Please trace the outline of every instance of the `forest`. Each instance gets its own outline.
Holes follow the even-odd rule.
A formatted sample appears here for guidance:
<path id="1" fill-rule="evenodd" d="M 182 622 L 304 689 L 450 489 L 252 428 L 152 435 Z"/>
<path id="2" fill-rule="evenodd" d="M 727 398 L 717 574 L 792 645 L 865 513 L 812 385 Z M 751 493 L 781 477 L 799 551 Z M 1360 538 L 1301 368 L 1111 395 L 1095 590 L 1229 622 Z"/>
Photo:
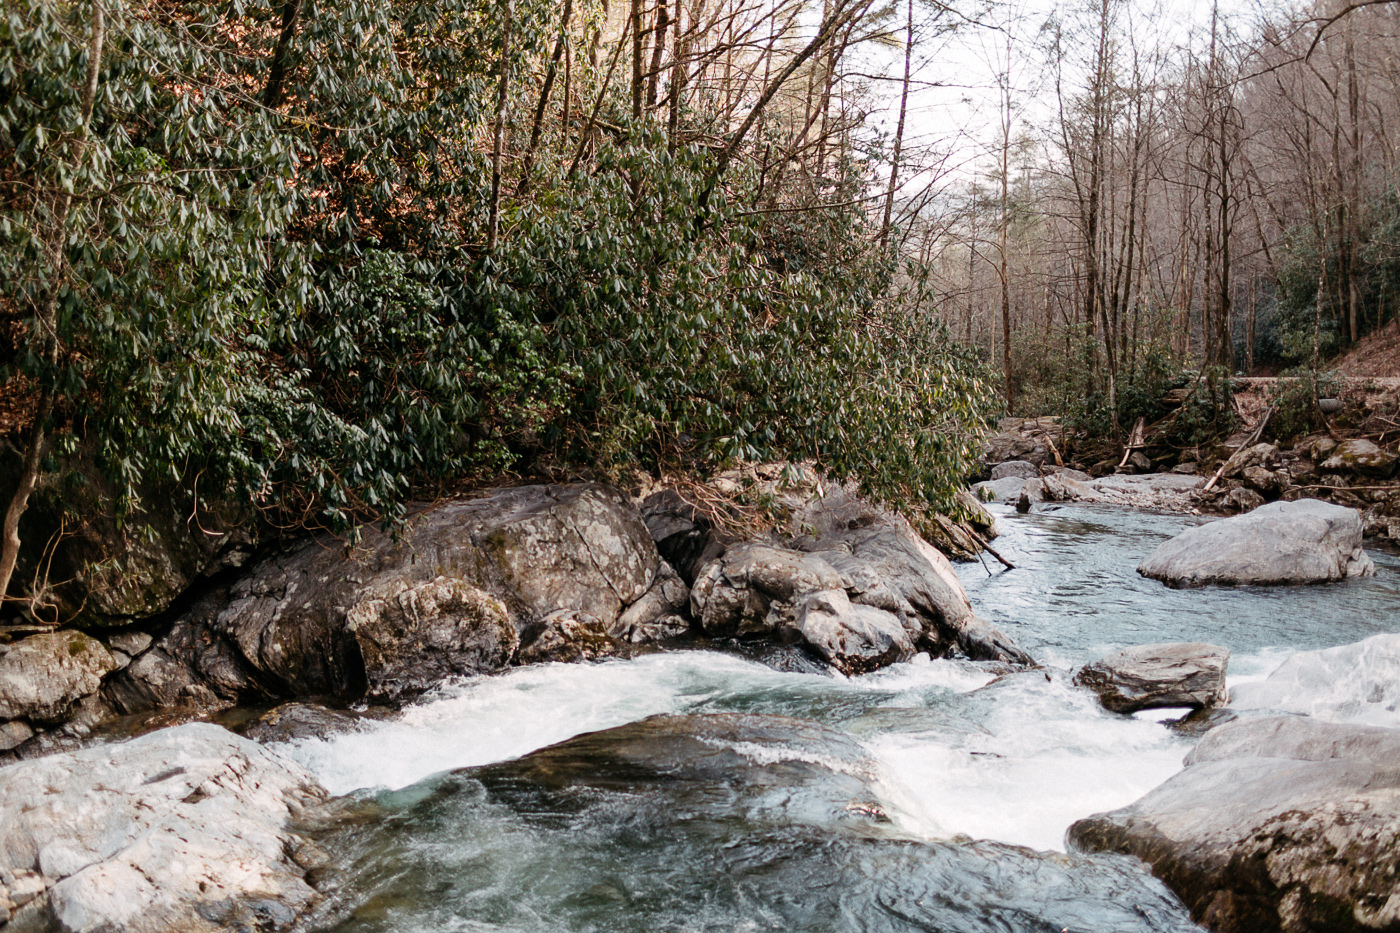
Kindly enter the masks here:
<path id="1" fill-rule="evenodd" d="M 275 528 L 346 531 L 402 517 L 407 502 L 502 477 L 699 473 L 739 461 L 809 459 L 897 507 L 947 509 L 997 415 L 1056 413 L 1109 438 L 1180 387 L 1212 404 L 1230 374 L 1303 368 L 1312 373 L 1393 316 L 1400 224 L 1395 179 L 1396 13 L 1391 3 L 1316 4 L 1229 17 L 1218 11 L 1184 31 L 1119 0 L 1053 8 L 863 0 L 597 0 L 283 0 L 274 3 L 9 0 L 0 31 L 0 421 L 8 478 L 0 590 L 10 585 L 30 496 L 84 463 L 102 477 L 113 515 L 138 527 L 144 501 L 174 483 L 199 502 L 251 503 Z M 952 86 L 950 68 L 986 98 L 958 128 L 944 127 L 928 102 Z M 984 76 L 967 78 L 967 48 L 996 49 Z"/>

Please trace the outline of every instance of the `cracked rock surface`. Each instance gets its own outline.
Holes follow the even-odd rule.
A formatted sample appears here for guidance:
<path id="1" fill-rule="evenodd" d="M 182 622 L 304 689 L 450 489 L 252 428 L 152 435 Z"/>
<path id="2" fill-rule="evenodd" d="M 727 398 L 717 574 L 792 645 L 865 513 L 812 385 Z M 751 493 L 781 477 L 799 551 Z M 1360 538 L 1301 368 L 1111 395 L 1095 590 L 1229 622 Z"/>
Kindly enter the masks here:
<path id="1" fill-rule="evenodd" d="M 0 770 L 0 920 L 17 929 L 51 929 L 62 933 L 208 931 L 243 928 L 270 931 L 288 929 L 319 897 L 307 879 L 307 843 L 288 829 L 288 822 L 326 795 L 306 770 L 213 724 L 186 724 L 125 742 L 13 764 Z"/>

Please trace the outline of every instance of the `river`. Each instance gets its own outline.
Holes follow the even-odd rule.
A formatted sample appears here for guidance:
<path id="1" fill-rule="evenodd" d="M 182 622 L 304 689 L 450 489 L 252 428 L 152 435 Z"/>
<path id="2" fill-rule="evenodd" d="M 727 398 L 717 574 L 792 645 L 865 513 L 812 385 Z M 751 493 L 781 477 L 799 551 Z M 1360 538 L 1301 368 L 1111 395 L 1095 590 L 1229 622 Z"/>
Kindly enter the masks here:
<path id="1" fill-rule="evenodd" d="M 1072 668 L 1117 647 L 1159 641 L 1210 641 L 1230 648 L 1232 683 L 1264 677 L 1294 650 L 1345 644 L 1398 627 L 1400 560 L 1376 552 L 1377 576 L 1314 588 L 1172 590 L 1135 574 L 1136 563 L 1159 543 L 1201 518 L 1069 505 L 1021 516 L 1002 508 L 997 548 L 1018 567 L 973 563 L 957 566 L 975 606 L 1045 665 L 1047 670 L 1001 676 L 984 664 L 922 658 L 859 678 L 776 670 L 740 653 L 718 650 L 671 651 L 597 664 L 537 665 L 446 686 L 393 720 L 324 740 L 306 738 L 281 748 L 358 806 L 358 818 L 325 834 L 323 842 L 343 862 L 342 890 L 312 926 L 335 931 L 729 931 L 733 930 L 1168 931 L 1196 929 L 1176 899 L 1131 859 L 1065 854 L 1063 833 L 1076 818 L 1128 804 L 1177 771 L 1191 742 L 1162 724 L 1173 712 L 1112 715 L 1068 681 Z M 541 752 L 576 735 L 628 727 Z"/>

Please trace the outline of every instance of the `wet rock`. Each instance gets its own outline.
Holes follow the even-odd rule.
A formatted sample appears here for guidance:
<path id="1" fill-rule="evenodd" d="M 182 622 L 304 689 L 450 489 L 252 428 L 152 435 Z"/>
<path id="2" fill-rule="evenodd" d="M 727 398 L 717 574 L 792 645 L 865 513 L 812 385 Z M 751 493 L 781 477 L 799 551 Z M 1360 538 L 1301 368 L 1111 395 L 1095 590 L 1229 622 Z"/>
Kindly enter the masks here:
<path id="1" fill-rule="evenodd" d="M 102 643 L 78 631 L 60 631 L 30 636 L 12 645 L 0 646 L 0 721 L 23 719 L 34 725 L 52 725 L 66 720 L 80 699 L 97 693 L 103 677 L 118 668 L 118 662 Z"/>
<path id="2" fill-rule="evenodd" d="M 1199 468 L 1198 464 L 1192 461 L 1181 462 L 1172 467 L 1171 473 L 1181 475 L 1195 475 L 1199 472 Z"/>
<path id="3" fill-rule="evenodd" d="M 519 658 L 521 663 L 564 662 L 590 661 L 629 653 L 629 645 L 611 636 L 607 625 L 597 618 L 576 610 L 558 610 L 545 616 L 526 634 Z"/>
<path id="4" fill-rule="evenodd" d="M 1293 654 L 1266 679 L 1237 686 L 1232 690 L 1231 709 L 1241 710 L 1292 712 L 1321 719 L 1400 728 L 1400 635 L 1380 634 L 1353 644 Z"/>
<path id="5" fill-rule="evenodd" d="M 1220 706 L 1226 702 L 1225 678 L 1229 652 L 1223 647 L 1202 643 L 1168 643 L 1130 647 L 1112 653 L 1080 669 L 1072 682 L 1095 692 L 1106 709 L 1114 712 L 1129 713 L 1145 709 L 1182 707 L 1201 708 Z"/>
<path id="6" fill-rule="evenodd" d="M 1120 852 L 1144 859 L 1190 908 L 1194 917 L 1216 933 L 1254 933 L 1258 931 L 1380 931 L 1400 926 L 1400 872 L 1393 857 L 1393 840 L 1400 835 L 1400 730 L 1318 722 L 1301 716 L 1240 719 L 1210 731 L 1186 759 L 1187 768 L 1129 807 L 1076 822 L 1067 837 L 1076 850 Z"/>
<path id="7" fill-rule="evenodd" d="M 870 606 L 851 603 L 844 590 L 836 589 L 806 595 L 796 606 L 794 628 L 806 644 L 833 667 L 847 675 L 864 673 L 913 657 L 915 644 L 900 619 L 890 612 Z"/>
<path id="8" fill-rule="evenodd" d="M 27 891 L 33 898 L 31 914 L 41 927 L 72 931 L 122 930 L 127 933 L 248 929 L 287 930 L 318 898 L 291 855 L 301 842 L 286 826 L 305 807 L 323 800 L 324 793 L 304 769 L 212 724 L 190 724 L 121 743 L 19 763 L 0 769 L 0 875 L 41 881 L 42 892 Z"/>
<path id="9" fill-rule="evenodd" d="M 493 671 L 511 662 L 526 631 L 534 631 L 543 618 L 564 609 L 597 619 L 611 633 L 626 611 L 658 587 L 658 577 L 668 577 L 641 516 L 618 490 L 598 484 L 499 488 L 473 500 L 451 501 L 413 516 L 396 537 L 370 529 L 354 551 L 332 539 L 311 540 L 256 566 L 221 599 L 213 597 L 198 603 L 113 683 L 107 693 L 124 712 L 177 703 L 366 695 L 395 699 L 431 685 L 445 676 Z M 639 610 L 628 631 L 645 636 L 656 617 Z M 661 579 L 660 597 L 648 604 L 669 603 L 675 596 Z"/>
<path id="10" fill-rule="evenodd" d="M 363 714 L 329 708 L 311 703 L 294 702 L 281 705 L 257 717 L 237 731 L 246 738 L 261 744 L 273 744 L 308 738 L 324 739 L 341 734 L 360 730 L 368 718 Z"/>
<path id="11" fill-rule="evenodd" d="M 1362 525 L 1357 511 L 1311 499 L 1263 505 L 1249 513 L 1191 528 L 1160 546 L 1137 567 L 1140 574 L 1175 587 L 1214 585 L 1278 585 L 1326 582 L 1374 572 L 1374 565 L 1361 549 Z"/>
<path id="12" fill-rule="evenodd" d="M 498 669 L 507 665 L 521 641 L 503 601 L 462 580 L 443 576 L 400 590 L 391 597 L 365 599 L 346 612 L 345 627 L 353 635 L 363 664 L 367 697 L 394 700 L 403 695 L 421 692 L 449 677 Z"/>
<path id="13" fill-rule="evenodd" d="M 1397 455 L 1383 450 L 1371 441 L 1363 438 L 1355 438 L 1340 442 L 1321 465 L 1321 469 L 1336 472 L 1350 472 L 1383 479 L 1391 476 L 1395 471 Z"/>
<path id="14" fill-rule="evenodd" d="M 1036 478 L 1040 477 L 1040 471 L 1035 465 L 1023 460 L 1011 460 L 994 465 L 991 469 L 991 481 L 995 482 L 1005 478 L 1012 477 L 1025 479 Z"/>

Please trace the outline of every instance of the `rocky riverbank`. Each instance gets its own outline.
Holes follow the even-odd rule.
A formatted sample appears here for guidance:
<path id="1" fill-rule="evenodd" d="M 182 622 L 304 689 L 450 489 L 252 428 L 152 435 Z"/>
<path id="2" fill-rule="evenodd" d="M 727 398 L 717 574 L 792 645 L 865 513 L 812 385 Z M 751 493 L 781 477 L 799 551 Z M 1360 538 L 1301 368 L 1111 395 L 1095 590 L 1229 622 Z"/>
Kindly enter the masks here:
<path id="1" fill-rule="evenodd" d="M 192 593 L 186 609 L 148 628 L 102 639 L 74 631 L 37 634 L 0 648 L 0 757 L 13 760 L 70 748 L 117 717 L 150 714 L 187 719 L 220 709 L 320 696 L 339 702 L 399 703 L 451 678 L 533 663 L 623 656 L 697 638 L 787 649 L 844 673 L 860 673 L 910 658 L 916 651 L 1027 664 L 1031 659 L 974 612 L 947 558 L 899 517 L 803 469 L 774 466 L 738 478 L 766 502 L 765 523 L 725 524 L 721 514 L 703 512 L 674 489 L 655 489 L 636 499 L 611 486 L 591 483 L 505 487 L 420 509 L 393 535 L 370 529 L 355 547 L 330 537 L 304 541 Z"/>

